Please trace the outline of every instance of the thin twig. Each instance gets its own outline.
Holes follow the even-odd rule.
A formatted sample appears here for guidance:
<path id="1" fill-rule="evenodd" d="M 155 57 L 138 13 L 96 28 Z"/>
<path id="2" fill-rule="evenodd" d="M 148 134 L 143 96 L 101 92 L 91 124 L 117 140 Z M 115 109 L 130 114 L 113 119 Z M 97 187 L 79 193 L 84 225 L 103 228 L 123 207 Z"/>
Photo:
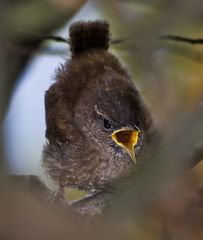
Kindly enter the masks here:
<path id="1" fill-rule="evenodd" d="M 84 215 L 97 212 L 99 210 L 103 209 L 107 204 L 112 198 L 112 194 L 108 193 L 110 192 L 99 192 L 95 194 L 91 195 L 76 201 L 72 202 L 71 206 L 75 209 L 81 214 Z"/>
<path id="2" fill-rule="evenodd" d="M 29 36 L 33 38 L 36 38 L 41 41 L 48 40 L 54 41 L 56 42 L 60 42 L 68 44 L 69 43 L 68 40 L 62 37 L 53 35 L 47 35 L 39 33 L 33 32 L 29 32 L 19 29 L 21 30 L 17 30 L 27 36 Z"/>
<path id="3" fill-rule="evenodd" d="M 160 39 L 165 40 L 169 40 L 179 42 L 188 43 L 194 45 L 203 45 L 203 39 L 201 38 L 196 38 L 198 39 L 194 38 L 182 37 L 183 36 L 174 35 L 168 34 L 170 35 L 164 35 L 160 37 Z"/>

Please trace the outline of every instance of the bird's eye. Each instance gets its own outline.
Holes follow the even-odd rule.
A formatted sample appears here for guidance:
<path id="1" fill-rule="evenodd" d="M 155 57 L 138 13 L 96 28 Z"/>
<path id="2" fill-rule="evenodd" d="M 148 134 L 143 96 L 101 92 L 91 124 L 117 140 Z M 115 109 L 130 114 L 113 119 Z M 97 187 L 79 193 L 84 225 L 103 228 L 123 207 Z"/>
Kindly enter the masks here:
<path id="1" fill-rule="evenodd" d="M 105 129 L 110 129 L 112 125 L 111 121 L 110 121 L 106 119 L 103 120 L 103 125 Z"/>

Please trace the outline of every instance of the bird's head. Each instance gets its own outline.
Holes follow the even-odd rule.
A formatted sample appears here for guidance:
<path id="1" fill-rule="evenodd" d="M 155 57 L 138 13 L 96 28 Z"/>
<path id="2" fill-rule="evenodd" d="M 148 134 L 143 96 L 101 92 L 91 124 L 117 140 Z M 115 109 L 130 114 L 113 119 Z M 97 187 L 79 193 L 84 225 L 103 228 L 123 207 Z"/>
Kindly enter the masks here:
<path id="1" fill-rule="evenodd" d="M 46 123 L 47 127 L 46 134 L 48 141 L 44 149 L 43 160 L 44 167 L 53 180 L 62 187 L 74 187 L 91 191 L 101 189 L 117 180 L 127 176 L 136 169 L 136 165 L 141 158 L 142 154 L 147 148 L 152 122 L 151 117 L 138 90 L 127 71 L 116 57 L 108 51 L 110 34 L 109 33 L 109 26 L 107 22 L 97 21 L 92 22 L 79 22 L 72 25 L 70 29 L 70 42 L 72 55 L 71 59 L 59 68 L 56 75 L 56 81 L 49 89 L 46 93 L 45 101 L 46 115 Z"/>

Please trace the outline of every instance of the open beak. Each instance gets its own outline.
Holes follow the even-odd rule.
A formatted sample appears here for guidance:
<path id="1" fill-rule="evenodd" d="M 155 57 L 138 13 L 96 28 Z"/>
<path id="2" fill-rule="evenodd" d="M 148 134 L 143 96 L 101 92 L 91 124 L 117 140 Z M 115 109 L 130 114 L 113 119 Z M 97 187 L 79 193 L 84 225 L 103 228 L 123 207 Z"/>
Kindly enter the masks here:
<path id="1" fill-rule="evenodd" d="M 111 135 L 113 140 L 115 141 L 117 145 L 118 145 L 127 151 L 127 152 L 130 156 L 133 162 L 136 164 L 135 151 L 134 152 L 135 144 L 136 146 L 138 140 L 138 136 L 140 131 L 136 129 L 120 129 L 115 131 L 114 131 L 112 135 Z"/>

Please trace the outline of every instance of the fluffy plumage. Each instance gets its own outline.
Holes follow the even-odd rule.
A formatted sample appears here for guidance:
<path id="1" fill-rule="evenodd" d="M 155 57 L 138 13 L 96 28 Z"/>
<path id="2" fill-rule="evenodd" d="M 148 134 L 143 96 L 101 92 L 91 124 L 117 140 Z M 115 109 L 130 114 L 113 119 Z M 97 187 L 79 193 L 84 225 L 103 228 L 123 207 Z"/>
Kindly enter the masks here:
<path id="1" fill-rule="evenodd" d="M 107 50 L 109 47 L 109 41 L 110 37 L 109 30 L 109 24 L 105 21 L 84 22 L 80 21 L 75 23 L 71 26 L 69 31 L 70 39 L 70 48 L 73 55 L 76 55 L 81 54 L 90 50 L 91 49 L 102 49 Z"/>
<path id="2" fill-rule="evenodd" d="M 125 127 L 133 128 L 137 126 L 141 130 L 138 143 L 136 147 L 136 156 L 139 162 L 147 148 L 150 138 L 152 127 L 152 122 L 150 114 L 138 90 L 132 80 L 126 69 L 114 55 L 107 51 L 110 37 L 108 23 L 100 21 L 94 22 L 82 22 L 76 23 L 70 28 L 71 50 L 73 54 L 72 58 L 58 69 L 56 75 L 56 81 L 49 89 L 46 93 L 45 99 L 46 119 L 46 137 L 49 143 L 44 147 L 43 158 L 43 164 L 45 169 L 48 174 L 61 188 L 68 187 L 75 187 L 93 192 L 103 189 L 108 185 L 128 176 L 135 171 L 136 167 L 126 152 L 114 143 L 111 137 L 112 132 L 118 129 Z M 111 128 L 105 129 L 104 123 L 105 119 L 111 122 Z"/>

